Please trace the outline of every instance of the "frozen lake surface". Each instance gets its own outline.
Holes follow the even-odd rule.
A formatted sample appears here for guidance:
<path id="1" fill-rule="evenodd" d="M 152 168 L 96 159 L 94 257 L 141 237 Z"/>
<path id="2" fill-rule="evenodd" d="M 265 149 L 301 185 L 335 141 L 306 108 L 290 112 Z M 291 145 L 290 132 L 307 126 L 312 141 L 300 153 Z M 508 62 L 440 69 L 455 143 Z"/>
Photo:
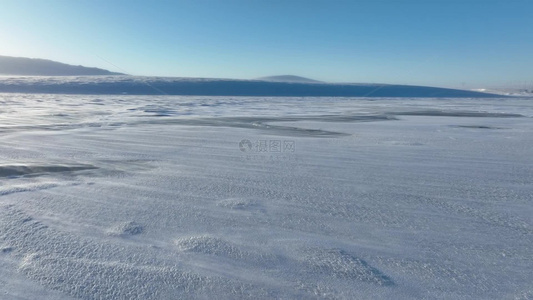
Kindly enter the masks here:
<path id="1" fill-rule="evenodd" d="M 0 299 L 241 299 L 299 298 L 304 299 L 533 299 L 533 99 L 480 99 L 286 98 L 0 94 Z"/>

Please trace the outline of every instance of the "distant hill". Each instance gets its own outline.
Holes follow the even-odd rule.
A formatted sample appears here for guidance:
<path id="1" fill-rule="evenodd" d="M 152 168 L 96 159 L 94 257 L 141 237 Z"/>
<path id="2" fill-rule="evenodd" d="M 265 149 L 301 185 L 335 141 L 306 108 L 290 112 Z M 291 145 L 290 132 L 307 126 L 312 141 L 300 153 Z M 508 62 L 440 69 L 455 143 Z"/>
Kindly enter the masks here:
<path id="1" fill-rule="evenodd" d="M 275 82 L 284 82 L 303 83 L 324 83 L 321 81 L 319 81 L 303 77 L 292 75 L 280 75 L 276 76 L 272 76 L 257 78 L 257 80 Z"/>
<path id="2" fill-rule="evenodd" d="M 103 69 L 80 66 L 75 66 L 49 60 L 4 56 L 0 56 L 0 75 L 32 76 L 76 76 L 99 75 L 124 75 L 124 74 L 112 72 Z"/>

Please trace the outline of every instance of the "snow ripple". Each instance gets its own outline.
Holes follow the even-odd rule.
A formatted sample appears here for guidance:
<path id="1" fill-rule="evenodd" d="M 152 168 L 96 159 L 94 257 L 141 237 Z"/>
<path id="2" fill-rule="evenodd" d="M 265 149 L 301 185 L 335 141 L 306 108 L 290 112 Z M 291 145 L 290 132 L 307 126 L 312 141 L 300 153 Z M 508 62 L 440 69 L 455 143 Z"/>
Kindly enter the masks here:
<path id="1" fill-rule="evenodd" d="M 158 299 L 203 298 L 207 295 L 223 294 L 230 298 L 261 298 L 273 297 L 264 290 L 249 284 L 216 277 L 201 276 L 184 270 L 180 266 L 160 258 L 161 254 L 155 249 L 147 248 L 142 251 L 125 246 L 79 238 L 71 234 L 55 230 L 33 218 L 13 205 L 0 206 L 0 241 L 3 253 L 19 259 L 19 272 L 43 285 L 70 295 L 79 299 Z"/>

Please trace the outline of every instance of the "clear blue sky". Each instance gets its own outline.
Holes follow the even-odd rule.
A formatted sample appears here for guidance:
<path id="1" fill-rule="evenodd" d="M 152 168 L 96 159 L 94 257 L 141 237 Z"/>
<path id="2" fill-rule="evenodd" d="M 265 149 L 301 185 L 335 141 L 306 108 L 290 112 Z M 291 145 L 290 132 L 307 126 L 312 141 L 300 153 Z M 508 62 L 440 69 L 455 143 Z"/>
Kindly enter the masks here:
<path id="1" fill-rule="evenodd" d="M 46 58 L 72 64 L 94 66 L 137 75 L 151 75 L 197 77 L 252 78 L 271 75 L 294 74 L 331 82 L 371 82 L 413 84 L 460 87 L 502 86 L 506 84 L 529 83 L 533 81 L 533 0 L 369 0 L 364 1 L 244 0 L 139 1 L 97 0 L 0 0 L 0 55 Z"/>

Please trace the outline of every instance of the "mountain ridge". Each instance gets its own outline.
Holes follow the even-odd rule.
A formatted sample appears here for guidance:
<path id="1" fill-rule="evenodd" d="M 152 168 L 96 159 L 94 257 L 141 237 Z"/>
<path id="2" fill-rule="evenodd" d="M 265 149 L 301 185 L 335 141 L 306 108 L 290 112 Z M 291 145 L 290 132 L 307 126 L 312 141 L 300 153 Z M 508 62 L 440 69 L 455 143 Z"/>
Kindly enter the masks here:
<path id="1" fill-rule="evenodd" d="M 186 95 L 209 96 L 257 96 L 302 97 L 478 97 L 496 97 L 501 95 L 472 91 L 433 87 L 385 84 L 351 83 L 329 83 L 294 75 L 282 75 L 263 77 L 250 80 L 214 78 L 149 77 L 128 75 L 97 68 L 70 65 L 49 60 L 6 56 L 0 56 L 0 75 L 8 76 L 0 79 L 0 93 L 88 94 L 120 94 L 143 95 Z"/>
<path id="2" fill-rule="evenodd" d="M 5 56 L 0 55 L 0 75 L 17 76 L 85 76 L 108 75 L 125 75 L 121 73 L 113 72 L 103 69 L 91 67 L 86 67 L 79 65 L 77 66 L 54 61 L 46 59 Z"/>
<path id="3" fill-rule="evenodd" d="M 304 77 L 293 75 L 276 75 L 274 76 L 270 76 L 257 78 L 256 80 L 266 81 L 275 82 L 285 82 L 304 83 L 325 83 L 325 82 L 312 79 Z"/>

